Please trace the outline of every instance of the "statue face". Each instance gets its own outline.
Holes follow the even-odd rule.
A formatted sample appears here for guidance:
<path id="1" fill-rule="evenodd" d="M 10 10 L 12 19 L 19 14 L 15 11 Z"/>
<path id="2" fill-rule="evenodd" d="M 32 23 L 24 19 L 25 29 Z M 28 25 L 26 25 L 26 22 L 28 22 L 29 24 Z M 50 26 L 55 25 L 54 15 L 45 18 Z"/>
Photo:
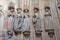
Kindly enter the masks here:
<path id="1" fill-rule="evenodd" d="M 11 9 L 10 12 L 14 12 L 14 9 Z"/>
<path id="2" fill-rule="evenodd" d="M 17 15 L 20 16 L 21 16 L 22 9 L 21 8 L 17 8 Z"/>
<path id="3" fill-rule="evenodd" d="M 49 12 L 50 11 L 50 7 L 45 7 L 45 12 Z"/>
<path id="4" fill-rule="evenodd" d="M 39 8 L 34 7 L 36 8 L 32 9 L 34 10 L 34 13 L 38 13 L 39 12 Z"/>
<path id="5" fill-rule="evenodd" d="M 46 6 L 48 7 L 45 7 L 45 13 L 46 11 L 45 15 L 47 15 L 51 13 L 50 7 Z"/>
<path id="6" fill-rule="evenodd" d="M 29 13 L 29 9 L 25 9 L 23 10 L 26 18 L 27 16 L 28 18 Z"/>
<path id="7" fill-rule="evenodd" d="M 21 10 L 18 10 L 17 13 L 18 16 L 21 16 Z"/>

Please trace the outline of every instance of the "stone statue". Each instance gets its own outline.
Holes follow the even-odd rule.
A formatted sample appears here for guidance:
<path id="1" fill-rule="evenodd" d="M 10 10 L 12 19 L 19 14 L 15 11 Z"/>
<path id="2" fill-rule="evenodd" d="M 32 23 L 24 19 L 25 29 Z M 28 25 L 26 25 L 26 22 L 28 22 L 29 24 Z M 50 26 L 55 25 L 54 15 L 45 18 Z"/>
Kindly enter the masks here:
<path id="1" fill-rule="evenodd" d="M 20 8 L 18 8 L 17 11 L 17 13 L 14 17 L 14 21 L 13 28 L 15 32 L 21 32 L 21 29 L 23 21 L 22 14 L 21 13 L 22 9 Z"/>
<path id="2" fill-rule="evenodd" d="M 50 9 L 50 7 L 46 7 L 45 10 L 45 14 L 44 21 L 45 29 L 47 30 L 50 29 L 48 30 L 53 29 L 53 24 L 52 17 Z"/>
<path id="3" fill-rule="evenodd" d="M 30 31 L 30 22 L 31 24 L 30 20 L 29 11 L 30 10 L 26 9 L 24 11 L 25 16 L 24 14 L 24 20 L 22 28 L 23 33 L 25 31 Z"/>
<path id="4" fill-rule="evenodd" d="M 40 18 L 39 9 L 38 8 L 34 8 L 34 10 L 33 21 L 35 31 L 38 30 L 42 29 L 41 28 L 41 22 Z"/>
<path id="5" fill-rule="evenodd" d="M 11 7 L 8 14 L 7 19 L 8 17 L 8 27 L 7 31 L 9 36 L 11 35 L 9 34 L 13 35 L 13 28 L 14 16 L 14 7 Z"/>

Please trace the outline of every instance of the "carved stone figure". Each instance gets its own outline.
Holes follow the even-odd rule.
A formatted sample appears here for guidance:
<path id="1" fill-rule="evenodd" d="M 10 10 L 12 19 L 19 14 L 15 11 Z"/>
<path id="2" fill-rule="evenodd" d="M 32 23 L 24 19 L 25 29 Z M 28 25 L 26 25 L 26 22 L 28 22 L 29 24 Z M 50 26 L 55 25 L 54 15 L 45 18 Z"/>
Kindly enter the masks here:
<path id="1" fill-rule="evenodd" d="M 14 17 L 14 21 L 13 28 L 15 32 L 21 32 L 21 28 L 22 26 L 23 20 L 21 12 L 22 11 L 21 8 L 18 8 L 17 11 L 17 13 Z"/>
<path id="2" fill-rule="evenodd" d="M 30 22 L 31 24 L 30 20 L 29 11 L 30 10 L 26 9 L 24 11 L 25 16 L 24 14 L 24 20 L 22 28 L 23 33 L 25 31 L 30 31 Z"/>
<path id="3" fill-rule="evenodd" d="M 53 29 L 53 24 L 52 20 L 53 22 L 52 17 L 50 10 L 50 7 L 46 7 L 45 9 L 45 13 L 44 22 L 45 28 L 46 30 L 50 29 L 48 30 Z"/>
<path id="4" fill-rule="evenodd" d="M 36 30 L 40 30 L 41 28 L 41 22 L 40 18 L 39 9 L 38 8 L 34 8 L 34 11 L 33 22 L 35 30 L 36 32 Z"/>
<path id="5" fill-rule="evenodd" d="M 13 28 L 14 16 L 14 8 L 12 6 L 10 10 L 9 9 L 8 18 L 8 28 L 7 33 L 9 30 L 9 34 L 7 35 L 13 34 L 12 31 L 13 33 Z"/>

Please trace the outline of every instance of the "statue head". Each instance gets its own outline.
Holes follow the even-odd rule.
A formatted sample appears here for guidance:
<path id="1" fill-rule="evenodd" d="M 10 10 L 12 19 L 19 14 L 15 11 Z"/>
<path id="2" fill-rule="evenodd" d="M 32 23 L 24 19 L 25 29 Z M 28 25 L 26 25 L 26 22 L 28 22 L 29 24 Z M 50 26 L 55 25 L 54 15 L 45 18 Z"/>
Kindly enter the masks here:
<path id="1" fill-rule="evenodd" d="M 40 15 L 38 14 L 39 12 L 39 8 L 36 7 L 32 10 L 34 11 L 34 15 L 36 16 Z"/>
<path id="2" fill-rule="evenodd" d="M 46 7 L 45 8 L 45 12 L 49 12 L 50 11 L 50 7 L 48 6 Z"/>
<path id="3" fill-rule="evenodd" d="M 14 12 L 14 7 L 10 7 L 7 9 L 11 11 L 9 12 Z"/>
<path id="4" fill-rule="evenodd" d="M 39 8 L 36 7 L 32 10 L 34 10 L 34 13 L 38 13 L 39 12 Z"/>
<path id="5" fill-rule="evenodd" d="M 29 9 L 24 9 L 23 11 L 25 14 L 25 16 L 29 16 Z"/>
<path id="6" fill-rule="evenodd" d="M 22 9 L 21 8 L 17 8 L 17 15 L 20 16 L 21 16 Z"/>
<path id="7" fill-rule="evenodd" d="M 49 6 L 46 6 L 45 9 L 45 15 L 48 16 L 49 15 L 50 16 L 51 15 L 51 11 Z"/>

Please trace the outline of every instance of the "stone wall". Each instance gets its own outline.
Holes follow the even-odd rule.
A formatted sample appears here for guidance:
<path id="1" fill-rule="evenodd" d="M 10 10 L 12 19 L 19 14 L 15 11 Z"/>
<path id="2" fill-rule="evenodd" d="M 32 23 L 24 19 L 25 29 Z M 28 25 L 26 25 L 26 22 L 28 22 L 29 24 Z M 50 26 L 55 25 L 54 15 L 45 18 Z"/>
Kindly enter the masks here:
<path id="1" fill-rule="evenodd" d="M 21 8 L 22 10 L 21 10 L 21 15 L 22 15 L 22 17 L 24 17 L 25 16 L 26 17 L 28 15 L 28 17 L 30 19 L 30 26 L 28 25 L 30 27 L 30 30 L 24 32 L 21 32 L 21 33 L 17 32 L 16 34 L 15 33 L 14 30 L 12 30 L 12 37 L 11 38 L 8 38 L 9 36 L 11 36 L 11 35 L 8 35 L 7 32 L 9 30 L 7 28 L 8 28 L 8 24 L 6 24 L 7 25 L 7 28 L 6 28 L 6 26 L 4 26 L 3 30 L 0 32 L 1 33 L 0 35 L 2 35 L 0 36 L 0 40 L 60 40 L 60 4 L 59 1 L 56 0 L 6 0 L 6 1 L 4 1 L 2 0 L 0 1 L 0 4 L 2 4 L 3 5 L 3 9 L 2 9 L 4 14 L 4 17 L 6 19 L 7 22 L 7 15 L 12 12 L 9 12 L 10 10 L 8 10 L 9 6 L 11 6 L 14 7 L 14 13 L 16 13 L 16 14 L 14 14 L 15 15 L 17 14 L 17 10 L 16 10 L 17 8 Z M 26 23 L 28 21 L 29 22 L 29 20 L 27 19 Z M 12 3 L 11 5 L 8 4 Z M 27 15 L 26 13 L 28 13 Z M 25 18 L 23 18 L 24 20 Z M 12 4 L 14 4 L 12 5 Z M 39 23 L 39 22 L 41 22 Z M 13 14 L 12 14 L 13 15 Z M 5 21 L 5 20 L 4 20 Z M 4 23 L 5 24 L 5 23 Z M 29 23 L 28 23 L 29 24 Z M 23 28 L 24 29 L 24 28 Z M 10 29 L 11 30 L 11 29 Z M 18 34 L 17 34 L 18 33 Z M 17 34 L 17 35 L 16 34 Z"/>

